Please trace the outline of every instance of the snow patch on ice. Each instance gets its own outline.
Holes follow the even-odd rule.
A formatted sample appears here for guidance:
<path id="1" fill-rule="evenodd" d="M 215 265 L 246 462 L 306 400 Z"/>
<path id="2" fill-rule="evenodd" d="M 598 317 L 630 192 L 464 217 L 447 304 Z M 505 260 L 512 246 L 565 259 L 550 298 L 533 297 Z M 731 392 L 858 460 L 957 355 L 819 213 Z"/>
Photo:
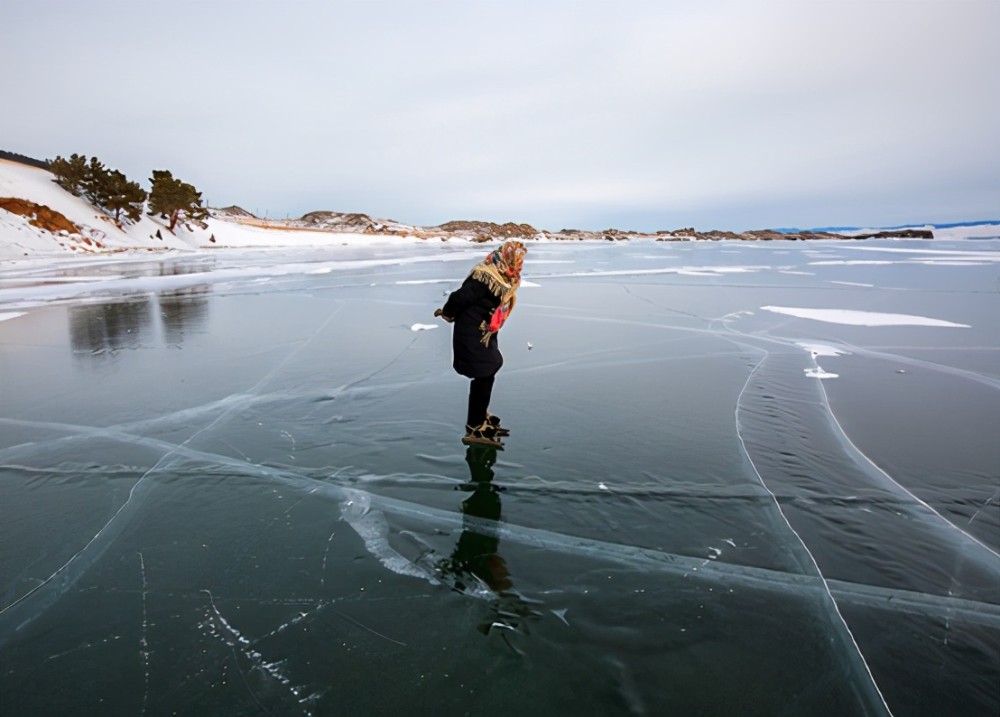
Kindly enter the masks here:
<path id="1" fill-rule="evenodd" d="M 796 342 L 796 345 L 808 351 L 813 357 L 824 356 L 832 356 L 849 355 L 849 352 L 824 344 L 819 344 L 800 342 Z"/>
<path id="2" fill-rule="evenodd" d="M 972 261 L 963 259 L 957 260 L 943 257 L 935 259 L 915 260 L 909 262 L 928 266 L 944 266 L 957 267 L 980 266 L 985 266 L 990 265 L 986 262 L 982 261 Z"/>
<path id="3" fill-rule="evenodd" d="M 436 325 L 416 323 L 410 326 L 410 330 L 414 332 L 421 331 L 437 329 L 439 327 Z"/>
<path id="4" fill-rule="evenodd" d="M 950 327 L 971 328 L 966 324 L 961 324 L 938 319 L 914 315 L 841 309 L 818 309 L 791 307 L 769 306 L 762 306 L 761 309 L 775 313 L 830 323 L 860 326 L 907 326 Z"/>
<path id="5" fill-rule="evenodd" d="M 26 312 L 0 312 L 0 322 L 15 319 L 21 316 L 25 315 Z"/>
<path id="6" fill-rule="evenodd" d="M 824 370 L 821 367 L 817 366 L 815 368 L 803 369 L 807 378 L 828 379 L 838 378 L 839 374 L 828 372 Z"/>

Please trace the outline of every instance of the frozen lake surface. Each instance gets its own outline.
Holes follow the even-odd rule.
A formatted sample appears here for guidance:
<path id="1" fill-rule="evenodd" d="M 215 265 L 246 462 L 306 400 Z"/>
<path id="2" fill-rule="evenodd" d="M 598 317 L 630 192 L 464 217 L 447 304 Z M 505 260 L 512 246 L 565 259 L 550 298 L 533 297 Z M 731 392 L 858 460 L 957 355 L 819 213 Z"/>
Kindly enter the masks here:
<path id="1" fill-rule="evenodd" d="M 486 249 L 446 244 L 390 248 L 221 252 L 158 258 L 64 260 L 10 265 L 0 275 L 0 698 L 4 714 L 543 715 L 997 715 L 1000 709 L 1000 241 L 941 242 L 531 244 L 517 309 L 499 337 L 505 360 L 490 407 L 513 431 L 502 452 L 462 446 L 467 383 L 450 368 L 450 330 L 431 315 Z"/>

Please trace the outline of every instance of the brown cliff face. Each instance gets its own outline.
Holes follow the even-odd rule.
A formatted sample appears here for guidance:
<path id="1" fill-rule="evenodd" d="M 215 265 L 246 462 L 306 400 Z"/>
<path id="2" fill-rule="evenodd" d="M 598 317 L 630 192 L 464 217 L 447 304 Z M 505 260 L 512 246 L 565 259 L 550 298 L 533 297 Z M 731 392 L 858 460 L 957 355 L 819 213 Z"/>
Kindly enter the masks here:
<path id="1" fill-rule="evenodd" d="M 45 205 L 40 205 L 27 200 L 7 197 L 9 198 L 0 198 L 0 208 L 15 214 L 26 217 L 32 226 L 54 233 L 64 231 L 70 234 L 78 234 L 82 232 L 78 227 L 59 212 L 52 209 Z"/>

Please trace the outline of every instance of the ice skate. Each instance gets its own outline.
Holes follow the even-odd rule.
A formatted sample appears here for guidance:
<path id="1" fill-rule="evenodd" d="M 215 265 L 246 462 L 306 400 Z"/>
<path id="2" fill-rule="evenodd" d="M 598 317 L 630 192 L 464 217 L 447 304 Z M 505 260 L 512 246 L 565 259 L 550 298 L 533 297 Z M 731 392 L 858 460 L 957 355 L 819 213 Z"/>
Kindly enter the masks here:
<path id="1" fill-rule="evenodd" d="M 487 413 L 486 418 L 486 423 L 493 428 L 496 437 L 505 437 L 510 435 L 509 429 L 501 426 L 501 419 L 497 416 Z"/>
<path id="2" fill-rule="evenodd" d="M 466 433 L 462 440 L 463 444 L 470 445 L 474 444 L 491 446 L 502 449 L 504 444 L 497 437 L 496 430 L 488 422 L 484 421 L 484 423 L 475 427 L 468 425 L 466 427 Z"/>

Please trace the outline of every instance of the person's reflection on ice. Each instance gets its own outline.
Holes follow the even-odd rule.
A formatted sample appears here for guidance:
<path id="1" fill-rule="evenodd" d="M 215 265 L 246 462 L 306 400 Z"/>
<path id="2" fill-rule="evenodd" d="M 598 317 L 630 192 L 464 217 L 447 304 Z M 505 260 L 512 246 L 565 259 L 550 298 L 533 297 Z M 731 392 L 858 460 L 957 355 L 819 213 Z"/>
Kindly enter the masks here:
<path id="1" fill-rule="evenodd" d="M 499 553 L 500 540 L 495 529 L 491 529 L 491 523 L 498 523 L 501 517 L 501 504 L 500 493 L 504 488 L 495 484 L 493 467 L 497 457 L 497 447 L 473 444 L 467 448 L 466 459 L 470 472 L 470 481 L 457 487 L 471 493 L 462 503 L 463 530 L 451 555 L 439 562 L 439 569 L 457 591 L 490 598 L 491 617 L 477 627 L 485 636 L 498 631 L 508 646 L 519 654 L 524 654 L 507 635 L 527 634 L 527 619 L 537 619 L 541 614 L 535 608 L 540 602 L 529 598 L 514 590 L 510 572 L 505 561 Z"/>
<path id="2" fill-rule="evenodd" d="M 494 592 L 501 594 L 512 588 L 512 582 L 505 562 L 498 552 L 499 538 L 465 527 L 462 532 L 450 557 L 443 562 L 442 569 L 454 576 L 456 589 L 462 591 L 476 588 L 474 583 L 480 581 Z M 463 516 L 499 522 L 501 515 L 501 502 L 499 492 L 504 489 L 493 484 L 494 472 L 492 467 L 496 461 L 497 448 L 484 445 L 472 445 L 467 448 L 466 457 L 470 472 L 470 481 L 458 487 L 472 493 L 461 503 Z"/>

